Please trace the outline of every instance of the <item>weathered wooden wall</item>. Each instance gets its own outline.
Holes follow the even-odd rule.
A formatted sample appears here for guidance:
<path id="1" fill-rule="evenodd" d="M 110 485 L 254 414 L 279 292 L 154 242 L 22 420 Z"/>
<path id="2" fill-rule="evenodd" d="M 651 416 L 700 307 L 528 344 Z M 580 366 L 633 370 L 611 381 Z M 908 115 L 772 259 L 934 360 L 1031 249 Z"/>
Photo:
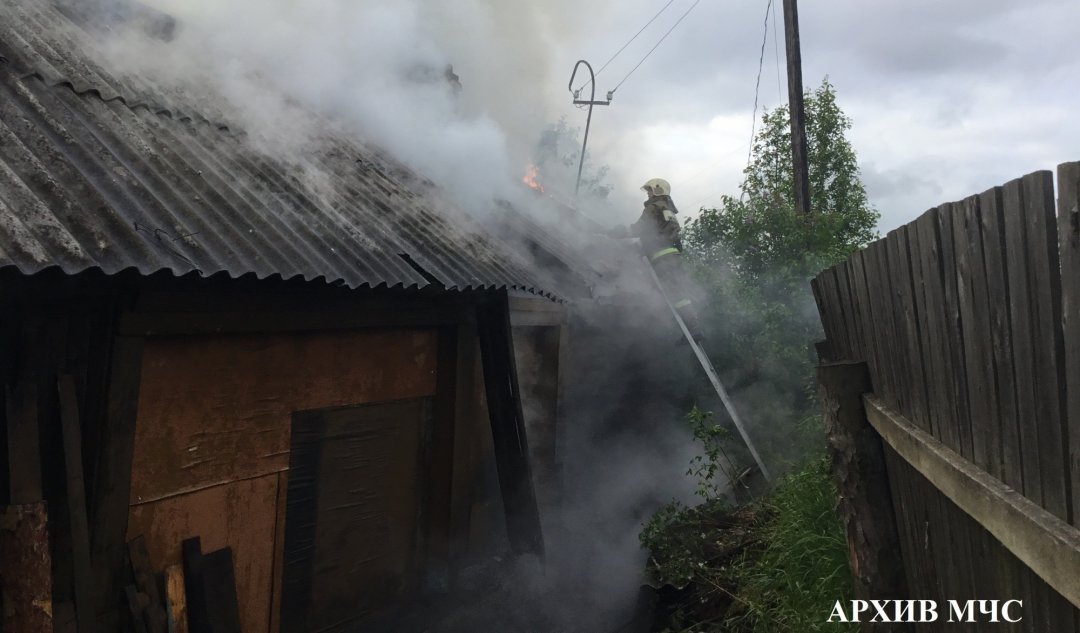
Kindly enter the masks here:
<path id="1" fill-rule="evenodd" d="M 868 362 L 875 398 L 945 445 L 949 450 L 1071 526 L 1080 524 L 1080 328 L 1080 163 L 1059 166 L 1057 206 L 1052 172 L 1037 172 L 958 202 L 935 208 L 818 276 L 812 283 L 827 338 L 825 349 L 831 358 Z M 1024 600 L 1024 621 L 1001 629 L 1044 631 L 1080 631 L 1080 612 L 920 473 L 920 469 L 886 445 L 889 477 L 912 598 L 1012 598 Z"/>
<path id="2" fill-rule="evenodd" d="M 431 297 L 402 292 L 356 292 L 290 282 L 114 277 L 93 273 L 73 278 L 51 271 L 28 279 L 7 271 L 0 274 L 0 377 L 7 388 L 31 384 L 39 448 L 9 436 L 20 428 L 10 423 L 6 401 L 0 409 L 0 446 L 6 454 L 38 456 L 39 481 L 29 495 L 49 502 L 48 526 L 52 555 L 46 580 L 58 631 L 105 629 L 116 630 L 130 573 L 126 570 L 127 538 L 144 535 L 152 567 L 158 570 L 179 562 L 181 539 L 198 534 L 206 551 L 232 546 L 245 630 L 276 630 L 280 623 L 275 600 L 280 593 L 291 419 L 293 411 L 421 397 L 432 401 L 432 424 L 426 441 L 430 476 L 416 493 L 427 500 L 422 520 L 425 581 L 444 587 L 463 564 L 504 552 L 507 533 L 492 436 L 476 320 L 476 307 L 488 295 L 449 293 Z M 0 468 L 0 503 L 23 502 L 28 496 L 12 497 L 12 469 Z M 57 380 L 70 375 L 75 398 L 60 398 Z M 75 442 L 68 441 L 72 418 L 63 412 L 77 412 Z"/>

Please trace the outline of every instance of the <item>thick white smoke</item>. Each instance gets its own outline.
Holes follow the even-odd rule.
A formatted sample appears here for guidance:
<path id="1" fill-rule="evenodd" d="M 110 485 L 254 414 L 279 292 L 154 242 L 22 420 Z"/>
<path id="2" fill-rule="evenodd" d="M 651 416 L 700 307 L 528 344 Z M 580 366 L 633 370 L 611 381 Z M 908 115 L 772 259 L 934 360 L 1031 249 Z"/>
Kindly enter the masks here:
<path id="1" fill-rule="evenodd" d="M 254 139 L 281 147 L 306 141 L 303 116 L 286 105 L 295 104 L 338 121 L 359 137 L 382 148 L 449 192 L 459 203 L 480 214 L 495 199 L 519 200 L 521 175 L 532 154 L 540 131 L 568 108 L 559 72 L 552 68 L 552 50 L 574 34 L 573 21 L 564 19 L 573 5 L 567 0 L 539 3 L 509 3 L 496 0 L 450 0 L 430 3 L 422 0 L 241 0 L 223 3 L 206 0 L 152 0 L 148 3 L 176 16 L 180 24 L 174 41 L 149 50 L 125 40 L 117 49 L 124 62 L 164 75 L 198 76 L 198 83 L 214 85 L 243 120 L 239 122 Z M 447 73 L 451 65 L 463 88 L 456 91 Z"/>

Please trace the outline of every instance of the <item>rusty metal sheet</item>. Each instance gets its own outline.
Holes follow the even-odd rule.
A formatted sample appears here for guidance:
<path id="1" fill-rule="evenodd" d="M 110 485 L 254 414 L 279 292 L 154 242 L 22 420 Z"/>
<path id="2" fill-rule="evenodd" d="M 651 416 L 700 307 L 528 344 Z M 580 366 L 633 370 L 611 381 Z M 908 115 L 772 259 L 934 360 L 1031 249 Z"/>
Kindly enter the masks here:
<path id="1" fill-rule="evenodd" d="M 268 630 L 272 590 L 275 536 L 277 521 L 278 475 L 273 473 L 262 477 L 234 482 L 150 503 L 133 506 L 129 515 L 128 540 L 142 534 L 146 542 L 152 568 L 158 571 L 182 563 L 181 544 L 184 539 L 199 536 L 204 551 L 215 551 L 225 547 L 232 547 L 242 630 L 246 633 L 264 633 Z"/>
<path id="2" fill-rule="evenodd" d="M 288 469 L 291 415 L 295 411 L 428 396 L 434 394 L 437 339 L 435 331 L 370 331 L 259 336 L 204 336 L 146 340 L 137 421 L 130 502 L 137 504 L 221 483 L 259 476 Z"/>
<path id="3" fill-rule="evenodd" d="M 0 589 L 3 593 L 3 610 L 0 614 L 0 631 L 53 631 L 53 621 L 51 557 L 49 547 L 47 510 L 44 502 L 30 504 L 10 505 L 0 510 L 0 577 Z"/>

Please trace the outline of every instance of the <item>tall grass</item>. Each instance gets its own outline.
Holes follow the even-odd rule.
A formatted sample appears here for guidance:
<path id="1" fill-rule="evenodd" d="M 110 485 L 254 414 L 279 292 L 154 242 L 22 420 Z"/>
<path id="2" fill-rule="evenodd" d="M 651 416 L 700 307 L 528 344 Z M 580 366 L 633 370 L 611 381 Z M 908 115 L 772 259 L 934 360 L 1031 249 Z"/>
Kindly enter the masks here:
<path id="1" fill-rule="evenodd" d="M 835 600 L 851 600 L 853 583 L 847 560 L 847 547 L 841 525 L 835 511 L 836 495 L 826 459 L 820 458 L 784 480 L 762 503 L 766 519 L 758 528 L 757 547 L 745 553 L 733 572 L 738 588 L 735 601 L 727 616 L 724 630 L 759 633 L 857 630 L 857 627 L 827 622 Z"/>

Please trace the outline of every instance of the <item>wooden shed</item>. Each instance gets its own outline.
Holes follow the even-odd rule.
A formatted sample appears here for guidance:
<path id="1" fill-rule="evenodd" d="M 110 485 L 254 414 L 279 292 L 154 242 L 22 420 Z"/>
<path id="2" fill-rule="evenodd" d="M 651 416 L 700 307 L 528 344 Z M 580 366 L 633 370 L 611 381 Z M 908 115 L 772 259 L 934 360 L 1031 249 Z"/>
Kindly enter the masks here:
<path id="1" fill-rule="evenodd" d="M 243 633 L 329 631 L 391 618 L 419 595 L 451 586 L 457 569 L 506 545 L 518 552 L 543 553 L 539 508 L 558 502 L 556 440 L 562 360 L 566 346 L 565 296 L 576 291 L 571 275 L 555 281 L 515 254 L 521 249 L 504 231 L 498 238 L 465 217 L 429 203 L 439 192 L 382 154 L 340 135 L 329 136 L 316 152 L 287 160 L 258 151 L 240 129 L 157 87 L 151 78 L 113 72 L 97 52 L 95 35 L 44 0 L 15 0 L 0 7 L 0 377 L 3 383 L 0 556 L 4 630 L 163 630 L 170 596 L 183 595 L 193 633 L 231 622 Z M 324 176 L 316 190 L 302 175 L 314 170 Z M 544 241 L 522 234 L 534 251 Z"/>

